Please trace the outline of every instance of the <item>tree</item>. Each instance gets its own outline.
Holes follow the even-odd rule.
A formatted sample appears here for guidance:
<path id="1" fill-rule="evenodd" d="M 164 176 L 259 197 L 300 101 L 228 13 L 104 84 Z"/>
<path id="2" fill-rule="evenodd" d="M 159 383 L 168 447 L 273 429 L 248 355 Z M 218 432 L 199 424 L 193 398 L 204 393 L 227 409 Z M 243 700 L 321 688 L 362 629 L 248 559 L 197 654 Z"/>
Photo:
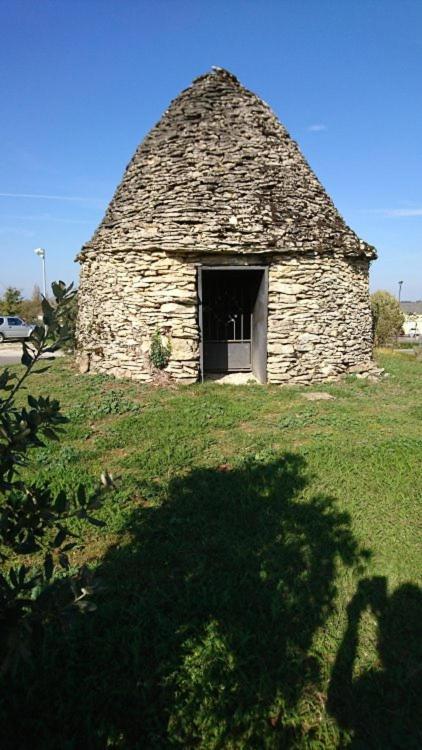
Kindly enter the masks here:
<path id="1" fill-rule="evenodd" d="M 60 307 L 57 317 L 60 325 L 65 326 L 67 332 L 66 347 L 65 347 L 68 352 L 74 352 L 76 345 L 76 325 L 78 309 L 78 295 L 76 290 L 75 290 L 66 305 Z M 57 290 L 54 283 L 52 286 L 54 294 L 56 294 Z"/>
<path id="2" fill-rule="evenodd" d="M 16 315 L 20 313 L 23 300 L 20 290 L 16 288 L 9 286 L 3 295 L 0 300 L 0 310 L 3 314 L 10 315 Z"/>
<path id="3" fill-rule="evenodd" d="M 32 291 L 31 297 L 22 301 L 20 308 L 20 315 L 29 323 L 37 323 L 42 313 L 41 304 L 42 298 L 39 286 L 35 284 Z"/>
<path id="4" fill-rule="evenodd" d="M 52 285 L 55 301 L 54 307 L 46 298 L 42 300 L 43 325 L 36 327 L 29 341 L 23 343 L 22 365 L 24 369 L 18 376 L 7 369 L 0 374 L 0 560 L 3 570 L 0 574 L 0 672 L 16 666 L 21 657 L 29 656 L 35 638 L 41 633 L 46 624 L 56 621 L 66 624 L 74 611 L 91 611 L 95 606 L 90 599 L 95 583 L 89 570 L 84 568 L 71 575 L 68 553 L 75 545 L 75 535 L 68 524 L 72 518 L 82 519 L 97 526 L 105 525 L 93 514 L 101 503 L 104 490 L 112 485 L 112 479 L 107 473 L 103 474 L 98 488 L 90 492 L 81 484 L 71 493 L 53 491 L 48 483 L 41 486 L 28 480 L 20 469 L 28 463 L 33 448 L 44 445 L 44 438 L 59 440 L 62 426 L 68 420 L 61 414 L 59 402 L 46 396 L 27 395 L 27 404 L 22 406 L 22 392 L 31 373 L 36 375 L 49 368 L 34 369 L 42 354 L 55 351 L 64 346 L 69 336 L 69 331 L 64 323 L 67 306 L 73 303 L 75 292 L 61 281 Z"/>
<path id="5" fill-rule="evenodd" d="M 378 291 L 371 295 L 371 307 L 373 320 L 374 342 L 376 346 L 382 346 L 391 343 L 400 332 L 404 321 L 404 316 L 400 308 L 399 302 L 393 295 L 386 291 Z"/>

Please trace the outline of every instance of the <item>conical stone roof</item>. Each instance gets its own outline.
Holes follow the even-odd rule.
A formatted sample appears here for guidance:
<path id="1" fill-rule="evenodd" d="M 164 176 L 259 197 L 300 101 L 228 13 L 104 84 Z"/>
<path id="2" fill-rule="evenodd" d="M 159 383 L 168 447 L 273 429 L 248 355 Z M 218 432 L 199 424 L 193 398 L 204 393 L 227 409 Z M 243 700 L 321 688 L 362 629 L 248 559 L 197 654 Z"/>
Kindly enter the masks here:
<path id="1" fill-rule="evenodd" d="M 295 143 L 267 105 L 226 70 L 215 69 L 196 80 L 173 101 L 158 123 L 139 146 L 130 162 L 102 221 L 91 241 L 84 246 L 80 257 L 100 250 L 113 252 L 128 250 L 209 253 L 297 252 L 341 250 L 345 255 L 376 257 L 375 249 L 364 242 L 347 226 Z"/>

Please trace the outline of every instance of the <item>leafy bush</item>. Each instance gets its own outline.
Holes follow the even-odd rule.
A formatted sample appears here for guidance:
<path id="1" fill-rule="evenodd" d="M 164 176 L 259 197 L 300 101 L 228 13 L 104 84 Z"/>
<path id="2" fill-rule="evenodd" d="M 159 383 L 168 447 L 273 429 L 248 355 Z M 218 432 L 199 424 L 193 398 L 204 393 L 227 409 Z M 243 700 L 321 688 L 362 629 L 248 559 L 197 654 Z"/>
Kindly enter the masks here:
<path id="1" fill-rule="evenodd" d="M 399 302 L 393 295 L 386 291 L 378 291 L 371 295 L 371 307 L 373 320 L 374 342 L 376 346 L 382 346 L 391 343 L 400 332 L 404 321 L 404 316 L 400 308 Z"/>
<path id="2" fill-rule="evenodd" d="M 30 298 L 25 298 L 21 303 L 19 313 L 24 320 L 29 323 L 38 323 L 40 319 L 41 314 L 42 296 L 38 285 L 34 285 Z"/>
<path id="3" fill-rule="evenodd" d="M 161 370 L 165 368 L 168 364 L 171 353 L 171 345 L 169 341 L 166 345 L 163 341 L 160 331 L 156 329 L 151 339 L 150 353 L 149 351 L 150 360 L 154 367 Z"/>
<path id="4" fill-rule="evenodd" d="M 58 440 L 66 419 L 61 413 L 59 402 L 47 396 L 27 396 L 27 405 L 21 406 L 16 402 L 30 373 L 39 374 L 49 368 L 34 369 L 42 354 L 55 351 L 65 344 L 69 336 L 69 330 L 65 323 L 67 306 L 71 304 L 74 297 L 73 287 L 60 282 L 52 285 L 55 298 L 55 307 L 46 299 L 42 299 L 43 325 L 36 327 L 30 340 L 24 343 L 21 362 L 25 369 L 20 378 L 6 369 L 0 374 L 0 560 L 4 571 L 0 575 L 0 658 L 3 671 L 17 664 L 19 658 L 28 656 L 35 637 L 41 633 L 45 624 L 54 620 L 65 623 L 76 610 L 89 611 L 95 606 L 89 598 L 93 592 L 95 583 L 89 571 L 84 568 L 71 575 L 68 553 L 75 545 L 75 534 L 69 530 L 69 520 L 74 517 L 85 520 L 97 526 L 104 525 L 92 513 L 100 506 L 104 489 L 112 484 L 112 480 L 106 473 L 102 478 L 102 485 L 90 493 L 81 485 L 77 486 L 71 496 L 62 491 L 54 493 L 48 485 L 40 486 L 22 479 L 21 468 L 28 463 L 30 449 L 44 444 L 44 438 Z M 34 563 L 29 566 L 26 561 L 32 557 Z"/>

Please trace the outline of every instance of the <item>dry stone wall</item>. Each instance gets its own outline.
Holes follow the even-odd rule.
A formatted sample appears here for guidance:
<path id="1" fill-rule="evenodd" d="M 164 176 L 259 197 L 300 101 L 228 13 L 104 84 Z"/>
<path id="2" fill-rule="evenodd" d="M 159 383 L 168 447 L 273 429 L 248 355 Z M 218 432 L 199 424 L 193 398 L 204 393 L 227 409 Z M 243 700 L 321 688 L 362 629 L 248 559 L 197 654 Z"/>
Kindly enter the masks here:
<path id="1" fill-rule="evenodd" d="M 199 345 L 197 279 L 197 267 L 202 263 L 222 263 L 221 256 L 179 256 L 160 251 L 148 252 L 133 251 L 116 253 L 98 252 L 86 255 L 82 268 L 79 295 L 78 345 L 81 362 L 92 371 L 149 381 L 153 376 L 149 355 L 151 336 L 157 328 L 171 341 L 171 357 L 165 372 L 178 382 L 193 383 L 199 378 Z M 269 265 L 268 361 L 268 381 L 274 383 L 305 383 L 321 381 L 337 376 L 351 367 L 371 361 L 371 322 L 368 289 L 368 260 L 360 258 L 345 258 L 342 253 L 308 254 L 275 254 L 266 258 Z M 224 256 L 224 263 L 248 263 L 253 259 Z"/>
<path id="2" fill-rule="evenodd" d="M 163 336 L 171 340 L 171 359 L 166 370 L 171 377 L 182 382 L 193 382 L 197 380 L 199 365 L 199 340 L 197 316 L 196 267 L 192 264 L 187 264 L 177 257 L 159 253 L 154 254 L 135 252 L 111 254 L 97 254 L 86 260 L 82 267 L 79 293 L 78 346 L 81 358 L 89 357 L 90 370 L 147 381 L 151 380 L 153 372 L 149 359 L 150 341 L 154 332 L 159 329 Z"/>
<path id="3" fill-rule="evenodd" d="M 322 381 L 333 378 L 348 370 L 371 362 L 372 352 L 372 325 L 369 300 L 368 277 L 368 261 L 364 259 L 347 259 L 342 254 L 328 253 L 324 255 L 312 254 L 276 258 L 270 266 L 269 275 L 268 362 L 268 381 L 275 383 L 305 383 Z"/>

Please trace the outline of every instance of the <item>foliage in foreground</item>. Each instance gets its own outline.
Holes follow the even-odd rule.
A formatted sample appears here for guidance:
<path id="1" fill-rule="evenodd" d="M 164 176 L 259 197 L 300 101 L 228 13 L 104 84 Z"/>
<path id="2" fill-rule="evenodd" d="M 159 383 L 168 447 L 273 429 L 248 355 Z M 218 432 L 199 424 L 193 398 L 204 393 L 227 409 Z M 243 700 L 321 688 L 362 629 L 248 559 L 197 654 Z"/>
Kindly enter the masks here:
<path id="1" fill-rule="evenodd" d="M 26 385 L 26 381 L 43 354 L 54 352 L 65 344 L 69 337 L 66 308 L 73 303 L 74 291 L 61 282 L 52 285 L 56 303 L 54 308 L 46 298 L 42 300 L 43 326 L 36 327 L 29 341 L 23 344 L 22 364 L 25 368 L 19 377 L 5 369 L 0 376 L 0 558 L 4 572 L 0 577 L 0 669 L 4 671 L 18 663 L 21 657 L 28 657 L 34 639 L 48 623 L 58 619 L 63 621 L 71 615 L 74 608 L 89 610 L 95 605 L 87 598 L 94 589 L 88 569 L 83 569 L 71 576 L 67 575 L 70 567 L 68 552 L 75 546 L 74 535 L 69 529 L 69 520 L 75 517 L 102 525 L 91 513 L 101 502 L 101 489 L 89 494 L 81 484 L 71 493 L 53 491 L 47 482 L 40 486 L 22 477 L 22 468 L 27 464 L 31 448 L 43 447 L 45 439 L 59 440 L 62 426 L 68 420 L 61 414 L 59 402 L 49 397 L 28 395 L 26 407 L 18 405 L 17 399 Z M 38 376 L 48 367 L 35 370 Z M 27 562 L 32 558 L 36 560 L 31 564 Z"/>

